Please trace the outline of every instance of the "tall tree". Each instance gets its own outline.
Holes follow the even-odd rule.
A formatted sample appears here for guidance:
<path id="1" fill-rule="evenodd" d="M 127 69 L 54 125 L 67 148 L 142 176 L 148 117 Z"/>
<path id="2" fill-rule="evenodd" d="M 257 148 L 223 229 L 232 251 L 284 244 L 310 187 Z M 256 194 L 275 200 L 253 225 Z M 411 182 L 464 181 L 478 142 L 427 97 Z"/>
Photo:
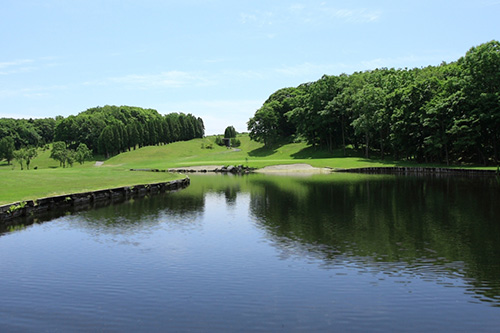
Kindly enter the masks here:
<path id="1" fill-rule="evenodd" d="M 22 171 L 24 168 L 24 164 L 26 157 L 26 151 L 23 147 L 22 149 L 14 151 L 13 156 L 14 160 L 16 160 L 20 165 Z"/>
<path id="2" fill-rule="evenodd" d="M 264 143 L 265 146 L 269 146 L 276 141 L 278 130 L 278 117 L 274 110 L 271 106 L 264 104 L 247 123 L 248 127 L 250 131 L 249 135 L 251 139 L 256 141 Z"/>
<path id="3" fill-rule="evenodd" d="M 50 157 L 51 158 L 59 162 L 61 166 L 65 167 L 66 165 L 68 152 L 67 154 L 67 147 L 65 142 L 63 141 L 57 141 L 59 142 L 54 142 L 52 146 Z"/>
<path id="4" fill-rule="evenodd" d="M 28 147 L 30 148 L 23 148 L 25 149 L 25 153 L 24 155 L 27 169 L 29 170 L 30 166 L 31 160 L 38 156 L 38 154 L 36 148 L 32 147 Z"/>
<path id="5" fill-rule="evenodd" d="M 484 144 L 481 150 L 482 157 L 486 163 L 486 156 L 493 155 L 495 163 L 499 164 L 500 132 L 500 42 L 496 41 L 491 41 L 470 49 L 466 54 L 463 60 L 463 66 L 465 70 L 466 80 L 466 92 L 470 99 L 474 115 L 478 118 L 481 129 L 481 140 Z"/>
<path id="6" fill-rule="evenodd" d="M 6 160 L 8 165 L 10 165 L 10 163 L 14 157 L 14 153 L 15 149 L 14 140 L 13 138 L 9 136 L 10 137 L 5 137 L 1 139 L 0 140 L 0 159 L 4 159 Z"/>
<path id="7" fill-rule="evenodd" d="M 102 131 L 99 137 L 99 152 L 103 154 L 108 158 L 116 151 L 116 140 L 114 131 L 112 126 L 106 126 Z"/>
<path id="8" fill-rule="evenodd" d="M 84 164 L 85 161 L 88 160 L 92 158 L 92 151 L 88 148 L 86 144 L 82 143 L 80 143 L 75 152 L 75 160 L 79 162 L 80 164 Z"/>
<path id="9" fill-rule="evenodd" d="M 235 138 L 236 136 L 236 131 L 234 127 L 232 126 L 227 126 L 224 133 L 224 138 Z"/>

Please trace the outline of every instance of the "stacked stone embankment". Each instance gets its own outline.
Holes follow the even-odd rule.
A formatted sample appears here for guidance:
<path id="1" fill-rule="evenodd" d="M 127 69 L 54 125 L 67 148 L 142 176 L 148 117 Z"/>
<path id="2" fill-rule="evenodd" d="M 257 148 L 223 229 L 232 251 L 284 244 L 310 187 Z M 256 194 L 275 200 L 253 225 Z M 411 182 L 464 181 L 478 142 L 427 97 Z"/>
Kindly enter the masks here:
<path id="1" fill-rule="evenodd" d="M 498 172 L 494 170 L 467 169 L 449 168 L 426 167 L 367 167 L 363 168 L 359 168 L 345 169 L 336 170 L 336 172 L 362 173 L 375 174 L 400 174 L 411 175 L 416 174 L 441 175 L 450 175 L 473 176 L 494 176 L 498 174 Z"/>
<path id="2" fill-rule="evenodd" d="M 62 195 L 17 202 L 2 206 L 0 206 L 0 223 L 20 217 L 39 214 L 51 210 L 82 206 L 86 205 L 91 206 L 98 203 L 107 202 L 112 202 L 129 198 L 140 197 L 151 194 L 180 189 L 186 187 L 190 184 L 190 180 L 187 176 L 186 178 L 172 181 L 141 185 L 129 186 L 79 193 Z"/>
<path id="3" fill-rule="evenodd" d="M 256 169 L 241 165 L 235 166 L 231 165 L 229 166 L 208 166 L 190 167 L 186 167 L 174 168 L 168 169 L 169 172 L 186 173 L 207 173 L 209 172 L 218 173 L 245 174 L 248 174 Z"/>

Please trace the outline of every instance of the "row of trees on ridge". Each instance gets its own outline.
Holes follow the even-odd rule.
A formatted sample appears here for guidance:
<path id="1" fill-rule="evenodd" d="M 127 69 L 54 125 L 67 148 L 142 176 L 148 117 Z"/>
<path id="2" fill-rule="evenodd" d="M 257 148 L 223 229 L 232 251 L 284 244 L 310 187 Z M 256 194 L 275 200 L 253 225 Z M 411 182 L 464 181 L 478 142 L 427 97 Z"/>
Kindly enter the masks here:
<path id="1" fill-rule="evenodd" d="M 19 156 L 29 156 L 25 153 L 33 148 L 45 146 L 50 143 L 54 143 L 51 157 L 59 161 L 62 166 L 72 165 L 74 161 L 81 161 L 89 158 L 89 154 L 96 153 L 102 154 L 108 157 L 115 154 L 140 147 L 151 145 L 158 145 L 204 137 L 204 124 L 202 119 L 191 114 L 175 113 L 160 115 L 156 110 L 137 107 L 123 106 L 107 106 L 91 108 L 74 116 L 39 119 L 22 119 L 0 118 L 0 159 L 6 159 L 9 164 L 13 159 L 20 160 Z M 24 157 L 27 166 L 29 169 L 29 161 Z"/>
<path id="2" fill-rule="evenodd" d="M 158 145 L 204 137 L 204 127 L 203 120 L 190 114 L 172 113 L 162 116 L 155 110 L 124 106 L 103 106 L 89 109 L 75 116 L 67 117 L 57 124 L 54 137 L 54 141 L 63 141 L 70 147 L 84 142 L 90 150 L 109 156 L 129 150 L 151 145 Z"/>

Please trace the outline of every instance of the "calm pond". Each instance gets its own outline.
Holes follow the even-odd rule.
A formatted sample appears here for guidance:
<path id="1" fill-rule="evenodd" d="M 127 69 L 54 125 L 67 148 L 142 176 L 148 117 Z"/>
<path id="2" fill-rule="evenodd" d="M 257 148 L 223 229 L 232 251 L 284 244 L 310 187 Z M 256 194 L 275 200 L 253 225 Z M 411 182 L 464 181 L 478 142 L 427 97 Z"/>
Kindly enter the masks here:
<path id="1" fill-rule="evenodd" d="M 76 213 L 0 234 L 0 331 L 176 331 L 264 331 L 497 331 L 500 326 L 500 182 L 494 178 L 449 178 L 343 174 L 296 176 L 256 175 L 247 176 L 193 175 L 187 189 Z"/>

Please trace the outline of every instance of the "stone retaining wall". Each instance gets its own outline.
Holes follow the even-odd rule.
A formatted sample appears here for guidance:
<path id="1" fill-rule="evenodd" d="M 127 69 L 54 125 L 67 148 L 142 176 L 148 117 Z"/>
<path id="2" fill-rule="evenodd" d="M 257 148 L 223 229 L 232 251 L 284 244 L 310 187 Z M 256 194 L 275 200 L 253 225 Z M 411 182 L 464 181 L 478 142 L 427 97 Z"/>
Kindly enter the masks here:
<path id="1" fill-rule="evenodd" d="M 241 165 L 235 166 L 225 166 L 210 168 L 202 168 L 188 167 L 172 168 L 167 170 L 153 169 L 130 169 L 130 171 L 138 171 L 159 172 L 163 172 L 186 173 L 206 173 L 210 172 L 217 173 L 246 174 L 250 173 L 256 169 L 252 168 Z"/>
<path id="2" fill-rule="evenodd" d="M 492 170 L 464 169 L 445 168 L 429 167 L 367 167 L 365 168 L 358 168 L 348 169 L 334 170 L 337 172 L 361 173 L 376 174 L 401 174 L 410 175 L 417 174 L 448 175 L 475 176 L 493 176 L 498 175 L 498 171 Z"/>
<path id="3" fill-rule="evenodd" d="M 40 214 L 51 210 L 64 208 L 93 205 L 99 203 L 112 202 L 129 198 L 145 196 L 147 194 L 152 194 L 162 192 L 175 190 L 187 187 L 191 183 L 188 177 L 180 180 L 142 185 L 128 186 L 81 193 L 63 195 L 18 202 L 2 206 L 0 206 L 0 224 L 16 218 Z"/>

